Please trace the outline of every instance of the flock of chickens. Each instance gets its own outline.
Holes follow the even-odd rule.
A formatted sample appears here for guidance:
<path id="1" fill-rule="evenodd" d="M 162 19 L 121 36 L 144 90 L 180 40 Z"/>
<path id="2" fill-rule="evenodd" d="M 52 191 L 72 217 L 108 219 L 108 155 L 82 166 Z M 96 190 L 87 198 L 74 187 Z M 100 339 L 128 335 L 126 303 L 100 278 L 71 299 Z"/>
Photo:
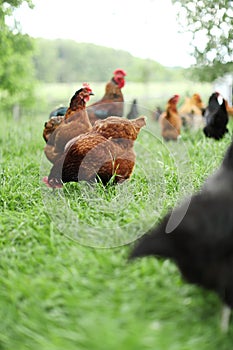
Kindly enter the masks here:
<path id="1" fill-rule="evenodd" d="M 43 136 L 46 143 L 44 150 L 46 156 L 53 165 L 50 172 L 49 176 L 43 179 L 47 186 L 53 188 L 57 188 L 62 187 L 63 183 L 70 182 L 77 182 L 83 180 L 90 182 L 97 181 L 101 181 L 105 186 L 111 179 L 115 184 L 124 181 L 130 177 L 134 168 L 136 156 L 133 147 L 136 139 L 140 130 L 146 123 L 146 118 L 143 116 L 131 120 L 122 118 L 123 113 L 124 101 L 123 95 L 121 90 L 125 84 L 125 78 L 126 72 L 122 69 L 116 69 L 110 82 L 108 82 L 105 88 L 105 94 L 102 99 L 92 104 L 86 109 L 86 104 L 90 99 L 93 94 L 91 87 L 85 82 L 82 88 L 76 91 L 74 95 L 71 99 L 69 107 L 64 110 L 64 108 L 53 111 L 51 118 L 45 124 L 43 132 Z"/>
<path id="2" fill-rule="evenodd" d="M 173 140 L 177 140 L 181 135 L 182 128 L 186 129 L 195 130 L 202 129 L 206 137 L 215 138 L 213 139 L 220 140 L 228 131 L 227 126 L 229 119 L 228 114 L 232 114 L 232 109 L 224 98 L 217 92 L 213 92 L 209 98 L 208 106 L 204 108 L 204 104 L 199 94 L 195 93 L 191 98 L 187 97 L 183 105 L 177 110 L 177 104 L 179 100 L 179 95 L 175 95 L 168 100 L 165 112 L 157 113 L 157 118 L 161 126 L 161 133 L 165 141 Z"/>
<path id="3" fill-rule="evenodd" d="M 53 188 L 61 187 L 65 182 L 85 180 L 89 182 L 100 181 L 105 185 L 112 179 L 115 184 L 129 179 L 134 169 L 135 161 L 134 143 L 141 129 L 146 123 L 146 117 L 137 115 L 137 105 L 134 99 L 128 118 L 122 118 L 124 100 L 121 90 L 125 83 L 125 71 L 121 69 L 116 69 L 111 80 L 106 86 L 105 94 L 102 99 L 86 108 L 86 104 L 93 94 L 91 87 L 86 82 L 72 97 L 68 108 L 61 107 L 52 112 L 44 127 L 43 136 L 46 143 L 44 150 L 46 156 L 52 165 L 49 176 L 42 179 L 47 186 Z M 151 255 L 159 257 L 172 259 L 177 265 L 183 276 L 187 281 L 211 290 L 217 293 L 224 303 L 221 327 L 223 331 L 227 331 L 233 302 L 233 218 L 232 214 L 233 202 L 233 159 L 233 141 L 227 151 L 220 167 L 213 175 L 208 178 L 199 192 L 194 194 L 166 215 L 159 225 L 154 227 L 137 242 L 130 255 L 130 259 Z M 166 141 L 179 139 L 182 127 L 196 130 L 201 128 L 206 136 L 219 140 L 224 136 L 227 131 L 228 116 L 232 111 L 227 102 L 217 91 L 209 97 L 208 106 L 205 107 L 199 95 L 195 94 L 190 98 L 177 110 L 179 95 L 175 95 L 168 101 L 165 112 L 160 111 L 157 118 L 161 127 L 161 135 Z"/>

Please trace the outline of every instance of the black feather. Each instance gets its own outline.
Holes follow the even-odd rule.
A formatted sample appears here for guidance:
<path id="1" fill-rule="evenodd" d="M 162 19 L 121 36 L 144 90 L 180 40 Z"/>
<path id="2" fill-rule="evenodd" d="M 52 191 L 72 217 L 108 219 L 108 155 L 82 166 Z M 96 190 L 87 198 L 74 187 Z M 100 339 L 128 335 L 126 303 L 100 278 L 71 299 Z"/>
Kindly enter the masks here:
<path id="1" fill-rule="evenodd" d="M 95 112 L 94 112 L 96 117 L 100 119 L 106 119 L 109 115 L 109 114 L 108 110 L 100 109 L 99 110 L 95 110 Z"/>
<path id="2" fill-rule="evenodd" d="M 67 107 L 66 107 L 60 106 L 62 107 L 59 107 L 55 109 L 52 111 L 51 112 L 49 116 L 49 118 L 60 116 L 64 116 L 67 110 Z"/>
<path id="3" fill-rule="evenodd" d="M 137 104 L 137 100 L 135 99 L 134 99 L 129 112 L 127 115 L 127 119 L 134 119 L 138 117 L 139 115 Z"/>

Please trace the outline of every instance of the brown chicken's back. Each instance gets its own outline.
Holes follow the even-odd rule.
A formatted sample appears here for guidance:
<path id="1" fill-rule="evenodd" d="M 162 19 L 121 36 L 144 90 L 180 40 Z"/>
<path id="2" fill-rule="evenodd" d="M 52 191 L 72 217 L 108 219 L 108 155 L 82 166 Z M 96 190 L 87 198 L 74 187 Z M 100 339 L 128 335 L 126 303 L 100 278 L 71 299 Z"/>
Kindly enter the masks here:
<path id="1" fill-rule="evenodd" d="M 145 117 L 140 117 L 131 121 L 118 117 L 110 117 L 105 120 L 96 122 L 91 132 L 89 132 L 76 138 L 64 155 L 54 164 L 49 175 L 47 183 L 50 187 L 55 187 L 60 186 L 63 182 L 78 181 L 82 180 L 89 181 L 94 181 L 97 177 L 105 184 L 114 176 L 114 182 L 122 182 L 130 177 L 134 168 L 136 156 L 133 147 L 135 141 L 140 130 L 145 124 Z"/>

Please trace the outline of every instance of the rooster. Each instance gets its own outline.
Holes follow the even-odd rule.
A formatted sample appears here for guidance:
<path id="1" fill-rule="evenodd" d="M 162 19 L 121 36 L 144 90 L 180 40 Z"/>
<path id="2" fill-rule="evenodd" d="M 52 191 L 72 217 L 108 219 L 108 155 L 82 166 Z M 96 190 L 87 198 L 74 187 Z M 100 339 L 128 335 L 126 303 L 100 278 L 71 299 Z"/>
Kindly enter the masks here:
<path id="1" fill-rule="evenodd" d="M 181 117 L 183 126 L 188 129 L 197 130 L 201 128 L 203 128 L 204 124 L 203 115 L 204 108 L 204 104 L 199 94 L 195 93 L 190 97 L 192 98 L 186 97 L 185 101 L 181 107 L 179 109 L 179 114 Z"/>
<path id="2" fill-rule="evenodd" d="M 233 307 L 233 218 L 232 214 L 233 202 L 233 141 L 227 151 L 220 167 L 213 175 L 208 178 L 199 192 L 188 198 L 178 207 L 166 215 L 159 224 L 142 237 L 136 245 L 131 253 L 131 258 L 135 258 L 152 255 L 156 257 L 168 258 L 174 261 L 177 265 L 185 279 L 189 282 L 211 290 L 217 293 L 224 303 L 221 327 L 223 331 L 227 331 L 229 320 L 230 312 Z"/>
<path id="3" fill-rule="evenodd" d="M 205 119 L 206 125 L 203 129 L 203 131 L 206 137 L 214 138 L 216 140 L 220 140 L 228 131 L 227 126 L 229 118 L 228 119 L 228 114 L 226 108 L 226 102 L 223 98 L 218 92 L 214 92 L 209 98 L 208 105 L 204 113 L 204 117 Z"/>
<path id="4" fill-rule="evenodd" d="M 66 148 L 66 151 L 53 166 L 48 177 L 43 179 L 47 186 L 52 188 L 61 187 L 63 183 L 70 182 L 77 182 L 83 180 L 90 182 L 100 180 L 105 186 L 111 179 L 113 183 L 123 182 L 131 176 L 134 168 L 136 156 L 133 147 L 136 139 L 140 130 L 145 124 L 145 117 L 143 116 L 133 120 L 129 120 L 119 117 L 109 117 L 104 120 L 96 121 L 91 131 L 85 134 L 79 136 L 73 139 Z"/>
<path id="5" fill-rule="evenodd" d="M 117 116 L 122 117 L 123 115 L 124 100 L 123 95 L 121 90 L 125 84 L 125 80 L 126 72 L 122 69 L 117 69 L 113 72 L 113 76 L 110 82 L 107 83 L 105 89 L 105 93 L 102 99 L 90 105 L 87 109 L 88 115 L 92 126 L 96 120 L 100 119 L 104 119 L 110 116 Z"/>
<path id="6" fill-rule="evenodd" d="M 164 112 L 160 115 L 159 120 L 161 128 L 161 134 L 165 141 L 173 140 L 177 140 L 180 135 L 180 132 L 182 123 L 181 118 L 178 113 L 177 110 L 177 104 L 179 99 L 179 95 L 176 94 L 168 100 L 166 108 L 166 111 Z"/>
<path id="7" fill-rule="evenodd" d="M 66 143 L 74 137 L 89 131 L 91 130 L 92 126 L 89 120 L 88 115 L 86 109 L 86 103 L 89 101 L 90 97 L 93 93 L 89 85 L 84 83 L 82 88 L 76 91 L 74 95 L 71 99 L 69 108 L 67 110 L 63 120 L 60 124 L 50 136 L 44 149 L 45 154 L 48 159 L 53 163 L 61 156 L 64 151 Z"/>

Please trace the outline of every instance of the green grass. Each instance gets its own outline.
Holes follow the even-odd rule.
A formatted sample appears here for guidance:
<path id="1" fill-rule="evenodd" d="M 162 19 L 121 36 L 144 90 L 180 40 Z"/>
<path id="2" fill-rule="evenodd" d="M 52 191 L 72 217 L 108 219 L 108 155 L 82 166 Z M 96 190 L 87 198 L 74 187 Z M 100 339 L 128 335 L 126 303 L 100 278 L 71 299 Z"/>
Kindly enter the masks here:
<path id="1" fill-rule="evenodd" d="M 218 166 L 231 139 L 231 132 L 220 142 L 204 138 L 202 132 L 194 134 L 184 133 L 180 142 L 166 144 L 161 140 L 158 125 L 148 122 L 148 127 L 142 131 L 136 143 L 137 163 L 131 180 L 125 184 L 105 189 L 99 184 L 91 186 L 84 183 L 65 185 L 63 189 L 53 192 L 42 185 L 41 179 L 51 167 L 43 156 L 42 130 L 45 117 L 33 115 L 24 116 L 18 123 L 1 116 L 0 147 L 0 242 L 1 249 L 0 270 L 0 350 L 64 350 L 155 350 L 228 350 L 232 348 L 233 328 L 232 322 L 228 334 L 222 335 L 219 329 L 221 303 L 216 295 L 183 282 L 175 265 L 171 262 L 148 258 L 129 263 L 127 258 L 132 245 L 127 244 L 142 234 L 162 217 L 166 211 L 185 195 L 199 188 L 206 177 Z"/>

